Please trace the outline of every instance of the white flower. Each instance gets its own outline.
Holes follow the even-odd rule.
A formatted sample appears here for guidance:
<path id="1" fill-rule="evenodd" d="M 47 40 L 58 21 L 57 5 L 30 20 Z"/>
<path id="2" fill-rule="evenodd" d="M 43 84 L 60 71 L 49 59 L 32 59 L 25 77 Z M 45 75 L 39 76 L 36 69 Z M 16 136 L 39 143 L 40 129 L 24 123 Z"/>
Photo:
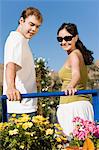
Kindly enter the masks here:
<path id="1" fill-rule="evenodd" d="M 48 76 L 51 76 L 53 74 L 50 72 L 49 71 Z"/>
<path id="2" fill-rule="evenodd" d="M 44 59 L 41 57 L 40 56 L 37 60 L 38 63 L 42 60 Z"/>
<path id="3" fill-rule="evenodd" d="M 45 58 L 42 59 L 44 63 L 46 60 Z"/>
<path id="4" fill-rule="evenodd" d="M 52 105 L 55 103 L 52 101 L 49 103 Z"/>
<path id="5" fill-rule="evenodd" d="M 36 65 L 36 68 L 39 68 L 39 65 Z"/>
<path id="6" fill-rule="evenodd" d="M 42 107 L 45 107 L 46 105 L 47 104 L 42 104 Z"/>

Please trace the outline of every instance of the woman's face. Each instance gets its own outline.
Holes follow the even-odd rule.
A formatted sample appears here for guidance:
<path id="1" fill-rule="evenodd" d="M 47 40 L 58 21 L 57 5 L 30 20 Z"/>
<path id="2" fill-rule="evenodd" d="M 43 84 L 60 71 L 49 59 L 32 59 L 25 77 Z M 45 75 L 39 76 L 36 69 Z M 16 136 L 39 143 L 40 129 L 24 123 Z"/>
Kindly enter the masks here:
<path id="1" fill-rule="evenodd" d="M 58 38 L 57 38 L 60 44 L 65 51 L 69 52 L 70 50 L 70 52 L 74 50 L 75 48 L 76 50 L 75 44 L 77 40 L 77 36 L 73 37 L 72 33 L 71 35 L 65 28 L 61 30 L 60 29 L 58 36 Z"/>

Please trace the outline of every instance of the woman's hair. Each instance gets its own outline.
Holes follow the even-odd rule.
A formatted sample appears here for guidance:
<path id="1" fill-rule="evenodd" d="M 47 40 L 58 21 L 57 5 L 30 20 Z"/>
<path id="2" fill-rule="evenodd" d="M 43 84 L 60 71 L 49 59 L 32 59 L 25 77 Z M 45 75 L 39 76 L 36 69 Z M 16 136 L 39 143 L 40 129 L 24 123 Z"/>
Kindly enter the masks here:
<path id="1" fill-rule="evenodd" d="M 41 24 L 43 22 L 43 18 L 41 13 L 37 8 L 31 7 L 29 7 L 24 10 L 23 11 L 20 18 L 23 17 L 24 21 L 28 16 L 32 15 L 36 16 L 37 19 L 40 20 Z"/>
<path id="2" fill-rule="evenodd" d="M 77 49 L 79 49 L 80 50 L 82 54 L 84 59 L 85 65 L 91 65 L 92 64 L 94 59 L 92 55 L 93 53 L 93 52 L 89 50 L 83 45 L 82 41 L 78 38 L 78 39 L 75 45 Z M 67 31 L 75 37 L 75 36 L 79 34 L 78 33 L 77 26 L 75 24 L 71 23 L 63 23 L 59 29 L 58 28 L 57 35 L 58 35 L 60 31 L 61 30 L 65 28 Z"/>

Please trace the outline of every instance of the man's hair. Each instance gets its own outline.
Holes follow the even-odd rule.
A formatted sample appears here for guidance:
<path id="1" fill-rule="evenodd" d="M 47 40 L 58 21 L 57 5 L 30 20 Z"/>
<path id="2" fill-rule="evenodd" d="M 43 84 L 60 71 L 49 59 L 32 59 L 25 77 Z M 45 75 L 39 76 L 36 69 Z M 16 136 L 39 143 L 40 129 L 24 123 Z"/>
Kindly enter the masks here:
<path id="1" fill-rule="evenodd" d="M 24 10 L 23 11 L 20 17 L 20 18 L 23 17 L 24 21 L 28 16 L 33 15 L 39 20 L 40 20 L 41 24 L 43 22 L 43 18 L 41 13 L 37 8 L 31 7 L 29 7 Z"/>

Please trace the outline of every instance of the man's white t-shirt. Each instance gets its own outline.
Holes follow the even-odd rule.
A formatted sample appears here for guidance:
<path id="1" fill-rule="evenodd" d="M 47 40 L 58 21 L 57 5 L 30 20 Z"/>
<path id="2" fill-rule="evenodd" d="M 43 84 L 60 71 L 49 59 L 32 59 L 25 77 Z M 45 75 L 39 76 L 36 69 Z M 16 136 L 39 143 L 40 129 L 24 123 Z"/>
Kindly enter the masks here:
<path id="1" fill-rule="evenodd" d="M 35 69 L 34 62 L 31 50 L 28 44 L 28 41 L 30 40 L 27 39 L 20 33 L 16 31 L 12 31 L 8 37 L 5 44 L 4 61 L 4 79 L 3 90 L 3 94 L 6 94 L 7 86 L 5 74 L 6 66 L 9 62 L 12 62 L 20 66 L 20 69 L 16 72 L 16 76 L 15 83 L 16 87 L 20 92 L 21 94 L 25 93 L 29 93 L 36 92 L 36 84 Z M 28 113 L 35 112 L 37 109 L 37 99 L 35 98 L 26 98 L 22 100 L 21 103 L 18 101 L 11 101 L 7 100 L 7 112 L 10 113 L 17 113 L 15 114 Z"/>

